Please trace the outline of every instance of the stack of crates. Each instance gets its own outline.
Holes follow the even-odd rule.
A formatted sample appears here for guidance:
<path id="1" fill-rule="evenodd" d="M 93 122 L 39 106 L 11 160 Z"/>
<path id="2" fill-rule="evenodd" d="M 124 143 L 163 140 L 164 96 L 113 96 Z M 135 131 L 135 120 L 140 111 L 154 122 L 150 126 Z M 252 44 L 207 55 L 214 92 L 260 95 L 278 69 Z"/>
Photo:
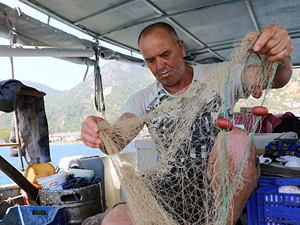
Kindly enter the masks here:
<path id="1" fill-rule="evenodd" d="M 247 203 L 247 211 L 248 225 L 283 225 L 300 224 L 300 193 L 279 193 L 279 186 L 300 186 L 300 177 L 293 178 L 277 177 L 261 177 L 258 182 L 259 186 L 251 198 Z"/>

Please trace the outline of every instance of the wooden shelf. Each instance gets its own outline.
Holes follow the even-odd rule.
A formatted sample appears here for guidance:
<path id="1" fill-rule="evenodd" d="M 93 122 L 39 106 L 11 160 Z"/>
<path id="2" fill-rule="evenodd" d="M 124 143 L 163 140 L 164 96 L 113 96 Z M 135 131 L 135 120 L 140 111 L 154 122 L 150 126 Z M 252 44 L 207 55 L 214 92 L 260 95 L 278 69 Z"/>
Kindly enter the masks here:
<path id="1" fill-rule="evenodd" d="M 1 142 L 0 147 L 18 147 L 21 146 L 17 143 L 2 143 Z"/>
<path id="2" fill-rule="evenodd" d="M 18 94 L 21 95 L 33 96 L 38 97 L 43 97 L 47 94 L 45 93 L 40 91 L 36 91 L 24 89 L 21 89 Z"/>

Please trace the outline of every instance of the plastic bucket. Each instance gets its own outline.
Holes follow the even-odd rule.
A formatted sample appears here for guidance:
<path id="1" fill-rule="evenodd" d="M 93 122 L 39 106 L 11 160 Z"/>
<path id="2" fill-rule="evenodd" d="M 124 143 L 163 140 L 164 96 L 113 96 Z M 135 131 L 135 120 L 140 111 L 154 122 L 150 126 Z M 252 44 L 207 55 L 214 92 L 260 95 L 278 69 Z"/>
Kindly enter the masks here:
<path id="1" fill-rule="evenodd" d="M 94 172 L 93 170 L 81 169 L 69 169 L 69 172 L 72 174 L 74 174 L 74 177 L 79 177 L 92 178 L 94 176 Z"/>
<path id="2" fill-rule="evenodd" d="M 47 177 L 39 178 L 37 180 L 38 184 L 42 186 L 44 189 L 49 190 L 63 190 L 62 184 L 64 183 L 67 175 L 67 172 L 64 171 Z"/>

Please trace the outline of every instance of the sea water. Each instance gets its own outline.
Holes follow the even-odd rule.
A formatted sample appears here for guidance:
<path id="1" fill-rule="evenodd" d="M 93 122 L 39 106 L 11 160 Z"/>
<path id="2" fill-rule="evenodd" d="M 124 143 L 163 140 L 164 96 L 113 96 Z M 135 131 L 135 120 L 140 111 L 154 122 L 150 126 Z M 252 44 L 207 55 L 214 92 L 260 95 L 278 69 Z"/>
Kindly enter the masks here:
<path id="1" fill-rule="evenodd" d="M 87 157 L 90 156 L 100 156 L 100 157 L 104 155 L 99 149 L 94 149 L 87 146 L 83 144 L 71 144 L 69 145 L 51 145 L 50 148 L 51 162 L 55 168 L 57 167 L 59 163 L 61 158 L 69 156 L 83 155 Z M 18 170 L 20 171 L 21 165 L 20 167 L 20 162 L 18 157 L 10 157 L 9 154 L 10 148 L 8 147 L 4 147 L 0 148 L 0 155 L 4 158 Z M 0 185 L 6 184 L 15 183 L 14 181 L 10 179 L 7 175 L 0 170 Z M 130 143 L 123 151 L 125 152 L 131 151 L 135 151 L 134 143 Z M 23 161 L 25 171 L 27 167 L 27 164 L 23 156 Z"/>

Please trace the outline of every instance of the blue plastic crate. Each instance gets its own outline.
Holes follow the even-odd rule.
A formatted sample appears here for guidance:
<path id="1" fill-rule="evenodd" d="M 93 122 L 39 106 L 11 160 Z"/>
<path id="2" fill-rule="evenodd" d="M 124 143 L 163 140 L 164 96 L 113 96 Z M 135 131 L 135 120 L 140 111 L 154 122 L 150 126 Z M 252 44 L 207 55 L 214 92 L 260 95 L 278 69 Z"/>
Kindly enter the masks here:
<path id="1" fill-rule="evenodd" d="M 3 220 L 0 221 L 0 225 L 67 225 L 66 211 L 65 207 L 59 206 L 13 206 L 15 207 L 10 207 L 7 211 L 5 216 L 4 216 Z"/>
<path id="2" fill-rule="evenodd" d="M 247 203 L 247 211 L 248 225 L 281 225 L 300 224 L 300 194 L 295 194 L 279 193 L 278 190 L 279 186 L 291 185 L 296 186 L 300 186 L 300 178 L 267 177 L 261 177 L 258 182 L 260 186 L 255 192 L 252 197 Z"/>

